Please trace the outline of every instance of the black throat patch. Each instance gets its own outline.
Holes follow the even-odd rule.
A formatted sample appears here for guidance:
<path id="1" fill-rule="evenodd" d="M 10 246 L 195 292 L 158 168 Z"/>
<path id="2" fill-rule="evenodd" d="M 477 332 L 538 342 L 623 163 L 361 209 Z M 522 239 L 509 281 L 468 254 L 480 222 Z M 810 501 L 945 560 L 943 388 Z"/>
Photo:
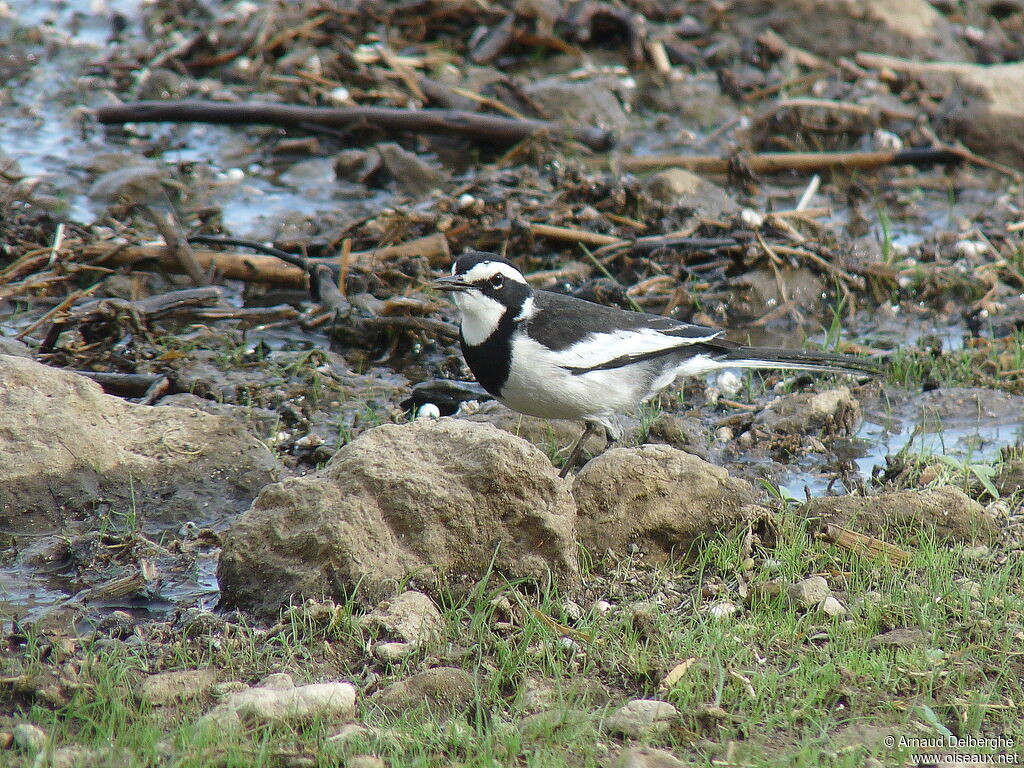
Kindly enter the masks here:
<path id="1" fill-rule="evenodd" d="M 503 387 L 509 376 L 511 364 L 512 337 L 517 324 L 515 311 L 506 309 L 501 318 L 496 329 L 485 341 L 475 346 L 467 345 L 460 329 L 460 343 L 465 360 L 480 385 L 490 394 L 499 397 Z"/>

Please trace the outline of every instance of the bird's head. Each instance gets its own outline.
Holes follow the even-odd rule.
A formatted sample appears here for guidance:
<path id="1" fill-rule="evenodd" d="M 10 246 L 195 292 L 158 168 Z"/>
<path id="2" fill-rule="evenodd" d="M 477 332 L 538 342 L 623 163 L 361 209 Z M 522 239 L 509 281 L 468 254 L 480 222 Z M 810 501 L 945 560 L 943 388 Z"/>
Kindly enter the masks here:
<path id="1" fill-rule="evenodd" d="M 462 334 L 466 342 L 472 346 L 481 343 L 492 335 L 504 318 L 523 319 L 530 314 L 533 300 L 532 289 L 521 272 L 509 262 L 494 254 L 483 252 L 471 252 L 461 256 L 454 261 L 451 276 L 441 278 L 433 282 L 433 287 L 451 293 L 453 301 L 462 313 Z"/>

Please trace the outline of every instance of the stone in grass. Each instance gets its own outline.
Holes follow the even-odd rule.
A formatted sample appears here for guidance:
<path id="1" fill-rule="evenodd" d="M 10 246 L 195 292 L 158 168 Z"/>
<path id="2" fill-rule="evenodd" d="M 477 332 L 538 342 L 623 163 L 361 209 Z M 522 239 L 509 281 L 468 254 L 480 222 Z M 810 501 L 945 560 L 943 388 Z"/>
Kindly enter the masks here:
<path id="1" fill-rule="evenodd" d="M 925 633 L 919 629 L 905 628 L 897 628 L 873 637 L 868 643 L 868 649 L 873 650 L 885 648 L 909 648 L 922 644 L 925 640 Z"/>
<path id="2" fill-rule="evenodd" d="M 27 723 L 20 723 L 12 728 L 12 739 L 14 744 L 21 750 L 29 754 L 35 754 L 41 751 L 45 746 L 47 735 L 45 731 L 37 726 Z"/>
<path id="3" fill-rule="evenodd" d="M 346 759 L 345 764 L 346 768 L 386 768 L 387 765 L 383 759 L 374 755 L 363 754 L 356 755 Z"/>
<path id="4" fill-rule="evenodd" d="M 727 471 L 690 454 L 665 445 L 645 445 L 638 448 L 615 448 L 590 461 L 575 479 L 572 490 L 578 506 L 576 530 L 580 542 L 592 550 L 626 552 L 629 545 L 640 544 L 652 561 L 663 561 L 673 553 L 683 555 L 698 538 L 725 530 L 751 518 L 760 508 L 753 505 L 755 494 L 749 483 L 729 476 Z"/>
<path id="5" fill-rule="evenodd" d="M 472 676 L 460 669 L 449 667 L 437 667 L 389 685 L 372 698 L 371 703 L 381 711 L 392 716 L 399 716 L 413 710 L 424 709 L 433 716 L 444 720 L 469 709 L 475 697 L 475 682 Z"/>
<path id="6" fill-rule="evenodd" d="M 831 591 L 826 581 L 822 576 L 815 575 L 787 586 L 787 594 L 792 602 L 799 608 L 807 609 L 819 604 L 831 595 Z"/>
<path id="7" fill-rule="evenodd" d="M 160 673 L 144 678 L 139 689 L 139 699 L 153 706 L 160 706 L 202 697 L 209 693 L 215 681 L 215 675 L 212 669 L 197 669 Z"/>
<path id="8" fill-rule="evenodd" d="M 491 569 L 510 578 L 553 579 L 570 590 L 579 585 L 572 496 L 547 457 L 534 446 L 491 426 L 446 418 L 373 428 L 340 450 L 322 471 L 265 487 L 249 511 L 237 519 L 225 536 L 217 572 L 224 605 L 273 616 L 290 599 L 354 594 L 364 600 L 380 600 L 408 577 L 428 591 L 439 586 L 475 583 Z"/>
<path id="9" fill-rule="evenodd" d="M 615 768 L 687 768 L 689 764 L 681 761 L 667 751 L 652 747 L 632 747 L 623 751 L 615 764 Z"/>
<path id="10" fill-rule="evenodd" d="M 797 511 L 816 525 L 834 524 L 887 540 L 902 533 L 933 535 L 945 542 L 974 543 L 994 540 L 998 532 L 996 523 L 980 504 L 952 485 L 932 489 L 894 492 L 865 497 L 859 496 L 819 497 L 800 507 Z"/>
<path id="11" fill-rule="evenodd" d="M 678 710 L 672 705 L 664 701 L 645 699 L 636 699 L 630 701 L 605 719 L 603 724 L 605 729 L 614 734 L 635 738 L 649 737 L 667 731 L 678 716 Z"/>
<path id="12" fill-rule="evenodd" d="M 256 687 L 229 694 L 223 701 L 200 719 L 198 724 L 201 729 L 210 728 L 227 731 L 249 724 L 301 724 L 312 720 L 333 721 L 351 720 L 355 715 L 355 687 L 348 683 L 332 682 L 295 686 L 288 674 L 270 675 Z"/>
<path id="13" fill-rule="evenodd" d="M 48 768 L 106 768 L 110 766 L 124 766 L 132 764 L 132 755 L 126 750 L 112 747 L 102 748 L 95 748 L 73 745 L 68 745 L 54 750 L 45 763 L 42 759 L 45 755 L 38 755 L 33 765 Z"/>
<path id="14" fill-rule="evenodd" d="M 819 607 L 820 611 L 830 618 L 834 618 L 842 616 L 846 614 L 846 609 L 842 602 L 833 595 L 829 595 L 820 603 Z"/>
<path id="15" fill-rule="evenodd" d="M 393 599 L 382 602 L 370 613 L 359 619 L 359 625 L 378 634 L 381 639 L 373 645 L 373 654 L 384 661 L 395 661 L 412 653 L 423 643 L 439 637 L 444 628 L 444 621 L 431 599 L 427 595 L 413 591 L 405 591 Z"/>

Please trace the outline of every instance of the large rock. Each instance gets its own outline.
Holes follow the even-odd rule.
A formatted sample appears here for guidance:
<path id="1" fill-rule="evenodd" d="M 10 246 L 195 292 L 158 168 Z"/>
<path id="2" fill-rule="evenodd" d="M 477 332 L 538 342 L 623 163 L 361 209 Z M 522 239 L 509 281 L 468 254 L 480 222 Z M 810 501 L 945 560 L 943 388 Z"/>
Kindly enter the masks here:
<path id="1" fill-rule="evenodd" d="M 245 509 L 263 486 L 280 478 L 280 466 L 269 449 L 236 421 L 187 409 L 136 405 L 103 393 L 98 383 L 67 371 L 51 368 L 24 358 L 0 355 L 0 528 L 17 531 L 41 531 L 58 527 L 69 517 L 80 517 L 99 507 L 138 515 L 147 529 L 189 521 L 208 522 Z"/>
<path id="2" fill-rule="evenodd" d="M 492 427 L 455 419 L 421 420 L 409 425 L 387 425 L 370 430 L 340 450 L 321 472 L 267 487 L 227 533 L 217 572 L 225 604 L 265 614 L 274 613 L 284 602 L 297 597 L 341 596 L 355 592 L 366 600 L 388 595 L 406 577 L 430 590 L 441 579 L 478 579 L 491 567 L 513 578 L 545 579 L 549 572 L 563 585 L 574 588 L 579 578 L 573 531 L 575 511 L 567 488 L 545 455 L 530 444 Z"/>
<path id="3" fill-rule="evenodd" d="M 993 65 L 963 65 L 949 75 L 950 82 L 955 86 L 940 108 L 941 122 L 950 133 L 972 149 L 986 156 L 1020 168 L 1024 167 L 1024 62 Z"/>
<path id="4" fill-rule="evenodd" d="M 955 57 L 937 57 L 951 60 L 918 62 L 887 56 L 860 56 L 857 63 L 877 69 L 888 69 L 919 79 L 930 92 L 945 95 L 935 115 L 942 133 L 962 142 L 971 149 L 985 156 L 1019 168 L 1024 167 L 1024 62 L 985 65 L 964 63 Z"/>
<path id="5" fill-rule="evenodd" d="M 952 25 L 926 0 L 773 0 L 768 6 L 773 12 L 766 22 L 792 44 L 809 49 L 830 59 L 863 50 L 921 59 L 938 59 L 965 60 L 967 53 L 958 41 Z M 747 8 L 748 17 L 756 16 Z"/>
<path id="6" fill-rule="evenodd" d="M 947 486 L 929 490 L 913 490 L 867 496 L 818 497 L 801 508 L 803 515 L 817 525 L 834 524 L 883 538 L 889 538 L 898 532 L 915 533 L 927 532 L 943 540 L 966 542 L 993 539 L 997 534 L 997 526 L 981 505 L 956 488 Z"/>
<path id="7" fill-rule="evenodd" d="M 729 476 L 728 472 L 697 457 L 666 445 L 645 445 L 639 448 L 618 448 L 610 450 L 588 463 L 574 480 L 573 493 L 578 505 L 577 531 L 580 542 L 592 549 L 622 551 L 632 542 L 640 544 L 652 560 L 664 559 L 672 553 L 683 554 L 697 538 L 732 526 L 753 515 L 755 494 L 749 483 Z"/>

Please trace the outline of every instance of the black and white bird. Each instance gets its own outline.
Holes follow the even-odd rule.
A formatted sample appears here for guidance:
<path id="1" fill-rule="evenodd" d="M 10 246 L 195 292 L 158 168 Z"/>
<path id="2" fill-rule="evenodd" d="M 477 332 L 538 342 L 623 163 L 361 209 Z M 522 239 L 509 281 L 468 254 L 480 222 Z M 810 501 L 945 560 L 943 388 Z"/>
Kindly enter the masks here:
<path id="1" fill-rule="evenodd" d="M 573 447 L 560 475 L 564 478 L 575 463 L 584 439 L 601 426 L 611 442 L 622 436 L 616 416 L 630 412 L 681 377 L 698 375 L 730 367 L 868 373 L 876 371 L 870 361 L 854 356 L 784 349 L 743 346 L 722 338 L 723 330 L 681 322 L 665 317 L 604 306 L 562 294 L 533 289 L 517 268 L 496 254 L 472 251 L 454 260 L 451 276 L 434 280 L 433 287 L 450 293 L 461 314 L 460 339 L 465 360 L 481 386 L 511 410 L 539 418 L 579 420 L 587 426 Z"/>

